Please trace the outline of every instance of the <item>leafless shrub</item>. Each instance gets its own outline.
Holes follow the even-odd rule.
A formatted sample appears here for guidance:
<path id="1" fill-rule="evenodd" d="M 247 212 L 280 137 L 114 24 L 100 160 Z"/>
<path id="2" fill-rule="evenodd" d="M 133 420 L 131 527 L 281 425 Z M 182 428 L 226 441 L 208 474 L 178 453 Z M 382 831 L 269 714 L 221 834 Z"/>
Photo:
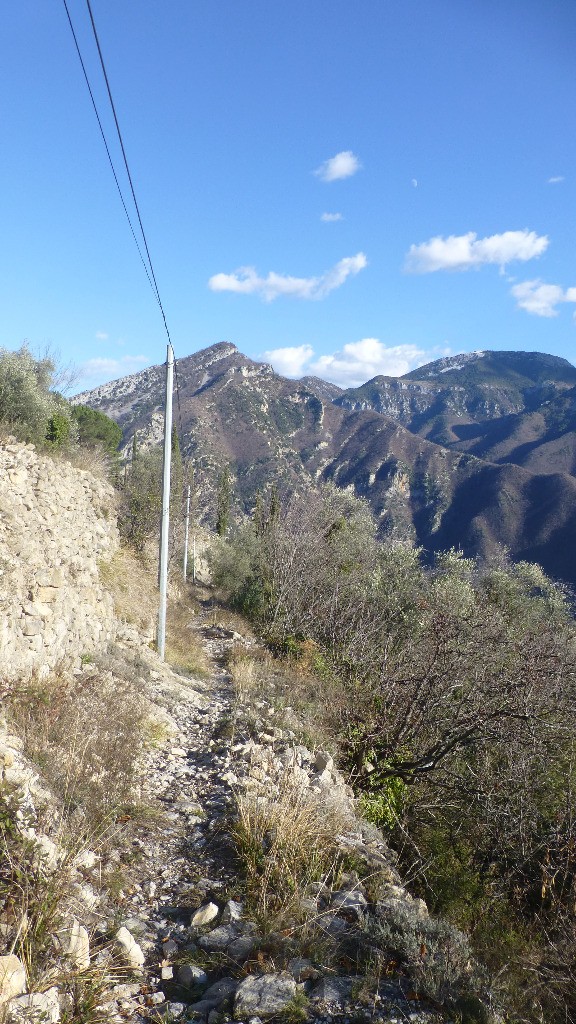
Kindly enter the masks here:
<path id="1" fill-rule="evenodd" d="M 544 983 L 548 953 L 559 962 L 557 992 L 565 992 L 549 1020 L 570 1021 L 564 955 L 551 950 L 567 948 L 562 921 L 575 905 L 574 866 L 575 833 L 576 631 L 569 597 L 535 565 L 498 563 L 484 568 L 452 551 L 438 558 L 432 570 L 422 567 L 418 551 L 405 546 L 378 545 L 366 508 L 351 497 L 333 493 L 293 500 L 274 524 L 259 534 L 249 526 L 227 545 L 214 570 L 215 578 L 255 621 L 274 651 L 307 664 L 316 680 L 318 715 L 330 730 L 373 819 L 398 839 L 426 900 L 471 930 L 476 944 L 497 974 L 505 963 L 534 961 L 529 971 Z M 540 1021 L 536 1008 L 526 1012 L 525 1020 Z"/>

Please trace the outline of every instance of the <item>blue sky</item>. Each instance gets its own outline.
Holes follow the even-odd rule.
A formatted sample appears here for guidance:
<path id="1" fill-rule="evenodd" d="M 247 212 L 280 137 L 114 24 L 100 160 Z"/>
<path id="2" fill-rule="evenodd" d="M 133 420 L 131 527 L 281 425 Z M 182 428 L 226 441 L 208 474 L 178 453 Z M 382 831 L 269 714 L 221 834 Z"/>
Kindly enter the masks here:
<path id="1" fill-rule="evenodd" d="M 576 2 L 570 0 L 295 0 L 91 0 L 172 341 L 178 358 L 224 339 L 291 376 L 313 373 L 347 387 L 381 373 L 399 374 L 442 355 L 486 348 L 536 350 L 576 358 L 576 132 Z M 82 367 L 82 389 L 165 360 L 165 339 L 161 317 L 122 211 L 62 5 L 52 0 L 20 0 L 3 13 L 0 70 L 2 134 L 0 280 L 2 284 L 0 346 L 15 349 L 26 339 L 37 351 L 49 346 Z M 122 168 L 84 0 L 67 0 L 117 166 Z"/>

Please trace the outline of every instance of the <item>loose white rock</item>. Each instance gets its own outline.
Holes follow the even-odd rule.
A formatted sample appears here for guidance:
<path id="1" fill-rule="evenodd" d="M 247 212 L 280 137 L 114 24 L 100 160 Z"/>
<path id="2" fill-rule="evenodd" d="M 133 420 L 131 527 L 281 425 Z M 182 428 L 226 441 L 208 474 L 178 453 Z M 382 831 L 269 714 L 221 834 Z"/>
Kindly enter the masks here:
<path id="1" fill-rule="evenodd" d="M 191 918 L 191 926 L 194 928 L 202 927 L 210 923 L 216 919 L 219 913 L 219 907 L 211 901 L 198 909 Z"/>
<path id="2" fill-rule="evenodd" d="M 24 966 L 17 956 L 10 954 L 5 956 L 0 956 L 0 1004 L 25 993 L 27 988 L 26 975 Z"/>
<path id="3" fill-rule="evenodd" d="M 287 975 L 268 974 L 263 976 L 250 976 L 242 981 L 236 993 L 234 1004 L 234 1018 L 238 1020 L 248 1016 L 257 1015 L 261 1017 L 270 1017 L 283 1011 L 296 995 L 297 987 L 295 980 Z"/>
<path id="4" fill-rule="evenodd" d="M 141 970 L 145 961 L 145 956 L 140 946 L 126 927 L 122 926 L 116 934 L 115 939 L 117 944 L 129 967 L 137 971 Z"/>
<path id="5" fill-rule="evenodd" d="M 55 986 L 42 993 L 38 992 L 20 996 L 11 1000 L 8 1007 L 8 1021 L 13 1022 L 26 1022 L 32 1024 L 58 1024 L 60 1017 L 59 992 Z"/>

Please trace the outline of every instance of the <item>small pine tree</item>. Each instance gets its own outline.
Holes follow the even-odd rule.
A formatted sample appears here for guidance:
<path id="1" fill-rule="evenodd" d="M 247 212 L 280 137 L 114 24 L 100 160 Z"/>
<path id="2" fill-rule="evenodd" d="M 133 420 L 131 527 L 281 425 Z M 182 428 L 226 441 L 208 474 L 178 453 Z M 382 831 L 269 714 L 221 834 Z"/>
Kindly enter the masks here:
<path id="1" fill-rule="evenodd" d="M 269 527 L 275 526 L 279 520 L 280 516 L 281 508 L 279 492 L 277 484 L 275 482 L 272 486 L 270 499 L 269 514 Z"/>
<path id="2" fill-rule="evenodd" d="M 256 532 L 258 536 L 262 536 L 266 529 L 266 523 L 262 493 L 261 491 L 258 491 L 256 495 L 254 511 L 253 516 L 253 520 Z"/>
<path id="3" fill-rule="evenodd" d="M 219 536 L 223 537 L 226 533 L 229 525 L 231 505 L 231 479 L 230 472 L 228 467 L 224 467 L 219 476 L 217 488 L 216 503 L 216 530 Z"/>

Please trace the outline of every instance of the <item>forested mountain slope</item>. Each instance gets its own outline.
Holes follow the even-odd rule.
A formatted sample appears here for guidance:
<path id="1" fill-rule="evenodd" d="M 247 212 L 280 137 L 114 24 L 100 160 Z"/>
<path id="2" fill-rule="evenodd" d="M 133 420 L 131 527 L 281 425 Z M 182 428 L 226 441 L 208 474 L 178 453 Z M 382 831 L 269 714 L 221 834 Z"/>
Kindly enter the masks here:
<path id="1" fill-rule="evenodd" d="M 551 575 L 576 584 L 576 480 L 573 475 L 576 447 L 576 368 L 565 360 L 537 353 L 481 352 L 439 360 L 400 378 L 376 378 L 356 390 L 343 391 L 313 377 L 294 382 L 275 374 L 271 366 L 247 359 L 231 344 L 223 342 L 178 361 L 178 401 L 174 407 L 184 453 L 194 461 L 208 492 L 225 464 L 232 470 L 237 509 L 250 512 L 257 492 L 277 480 L 285 487 L 307 487 L 329 480 L 366 498 L 377 516 L 381 536 L 408 537 L 431 552 L 454 546 L 487 557 L 504 544 L 514 557 L 540 561 Z M 79 400 L 114 417 L 122 427 L 125 447 L 129 447 L 136 431 L 140 445 L 159 443 L 162 429 L 163 369 L 160 365 L 78 396 Z"/>

